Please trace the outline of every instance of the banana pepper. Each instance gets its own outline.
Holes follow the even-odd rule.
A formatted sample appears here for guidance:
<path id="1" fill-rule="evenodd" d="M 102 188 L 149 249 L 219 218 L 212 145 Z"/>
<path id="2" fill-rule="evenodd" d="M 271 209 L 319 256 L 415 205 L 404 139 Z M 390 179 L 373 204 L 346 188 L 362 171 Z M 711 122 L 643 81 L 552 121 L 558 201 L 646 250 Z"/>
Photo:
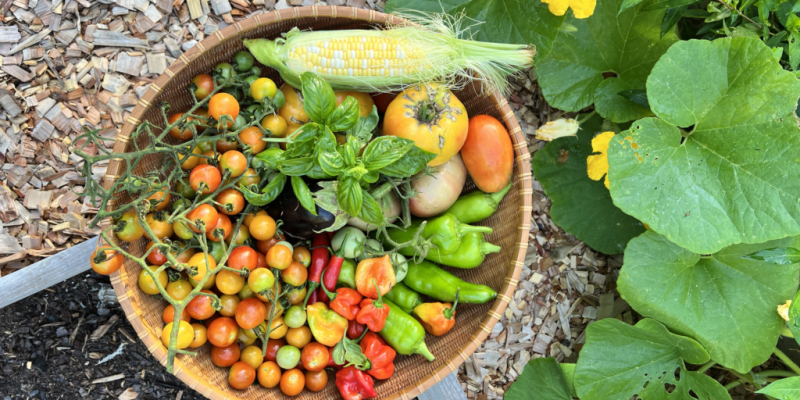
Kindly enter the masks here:
<path id="1" fill-rule="evenodd" d="M 342 340 L 348 327 L 348 320 L 340 315 L 335 311 L 329 309 L 327 305 L 321 302 L 318 302 L 307 307 L 308 322 L 311 331 L 315 339 L 322 344 L 330 347 L 334 346 Z"/>
<path id="2" fill-rule="evenodd" d="M 435 245 L 441 255 L 451 254 L 457 251 L 461 243 L 463 237 L 468 233 L 474 232 L 479 233 L 492 233 L 492 227 L 474 226 L 462 223 L 452 214 L 445 214 L 438 217 L 428 220 L 421 234 L 422 238 L 431 240 L 431 243 Z M 416 233 L 421 225 L 421 221 L 416 221 L 406 228 L 392 228 L 387 230 L 388 236 L 394 241 L 400 243 L 407 242 L 413 240 Z M 406 255 L 414 255 L 408 254 L 402 253 Z"/>

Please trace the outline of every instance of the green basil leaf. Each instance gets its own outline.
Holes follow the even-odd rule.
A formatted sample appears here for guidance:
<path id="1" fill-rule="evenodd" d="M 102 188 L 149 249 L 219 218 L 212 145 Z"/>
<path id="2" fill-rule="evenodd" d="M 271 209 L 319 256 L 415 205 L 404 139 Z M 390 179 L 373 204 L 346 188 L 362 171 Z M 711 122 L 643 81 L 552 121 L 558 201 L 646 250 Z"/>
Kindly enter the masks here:
<path id="1" fill-rule="evenodd" d="M 248 202 L 259 207 L 264 206 L 275 200 L 284 188 L 286 181 L 286 175 L 283 174 L 279 174 L 261 190 L 261 194 L 253 192 L 243 185 L 240 185 L 240 189 Z"/>
<path id="2" fill-rule="evenodd" d="M 362 180 L 367 183 L 372 184 L 370 183 L 375 183 L 378 179 L 380 175 L 381 174 L 377 171 L 370 171 L 362 177 Z"/>
<path id="3" fill-rule="evenodd" d="M 416 146 L 413 146 L 405 155 L 393 163 L 378 170 L 381 174 L 391 177 L 395 177 L 400 178 L 412 176 L 420 171 L 432 160 L 436 157 L 436 154 L 423 150 Z"/>
<path id="4" fill-rule="evenodd" d="M 335 176 L 341 173 L 345 167 L 345 163 L 343 158 L 339 151 L 339 146 L 334 135 L 327 127 L 325 131 L 321 136 L 317 144 L 316 153 L 317 151 L 317 161 L 324 172 L 329 175 Z"/>
<path id="5" fill-rule="evenodd" d="M 755 393 L 768 395 L 774 398 L 781 399 L 795 399 L 800 398 L 800 377 L 795 376 L 795 377 L 784 378 L 774 382 Z"/>
<path id="6" fill-rule="evenodd" d="M 303 97 L 303 105 L 307 114 L 312 121 L 322 124 L 326 122 L 326 117 L 333 113 L 335 106 L 335 95 L 333 90 L 328 83 L 316 75 L 310 72 L 306 72 L 301 75 L 301 89 Z"/>
<path id="7" fill-rule="evenodd" d="M 281 163 L 284 159 L 284 151 L 279 148 L 269 148 L 257 154 L 254 158 L 261 160 L 268 167 L 272 169 L 278 169 Z"/>
<path id="8" fill-rule="evenodd" d="M 314 215 L 317 215 L 315 203 L 311 192 L 309 188 L 302 178 L 298 176 L 291 176 L 291 181 L 292 187 L 295 195 L 298 199 L 301 205 L 307 210 Z"/>
<path id="9" fill-rule="evenodd" d="M 313 157 L 303 157 L 290 159 L 285 160 L 280 164 L 279 169 L 283 174 L 291 176 L 300 176 L 304 175 L 311 170 L 314 166 Z"/>
<path id="10" fill-rule="evenodd" d="M 346 131 L 355 125 L 359 118 L 359 105 L 356 99 L 348 95 L 344 102 L 337 107 L 332 114 L 329 115 L 325 124 L 334 132 Z"/>
<path id="11" fill-rule="evenodd" d="M 368 223 L 375 225 L 383 225 L 384 221 L 384 216 L 381 207 L 373 197 L 367 191 L 362 191 L 363 197 L 361 209 L 357 217 Z"/>
<path id="12" fill-rule="evenodd" d="M 287 145 L 286 156 L 290 158 L 305 157 L 311 155 L 314 151 L 315 147 L 315 143 L 312 141 L 306 141 L 302 142 Z"/>
<path id="13" fill-rule="evenodd" d="M 372 112 L 366 117 L 359 117 L 355 125 L 346 131 L 348 136 L 353 135 L 362 143 L 366 143 L 372 138 L 372 133 L 379 123 L 379 119 L 377 107 L 373 106 Z"/>
<path id="14" fill-rule="evenodd" d="M 312 179 L 319 180 L 329 179 L 333 177 L 333 176 L 328 174 L 323 171 L 321 167 L 318 163 L 314 163 L 314 167 L 308 172 L 307 171 L 306 176 Z"/>
<path id="15" fill-rule="evenodd" d="M 365 168 L 371 171 L 378 170 L 391 164 L 403 157 L 414 146 L 414 142 L 411 140 L 394 136 L 382 136 L 371 141 L 364 151 L 362 158 Z"/>
<path id="16" fill-rule="evenodd" d="M 359 178 L 352 176 L 345 175 L 339 177 L 337 188 L 337 199 L 341 208 L 350 215 L 359 215 L 362 207 L 363 195 L 363 191 L 359 184 Z"/>
<path id="17" fill-rule="evenodd" d="M 343 155 L 345 164 L 349 167 L 353 167 L 356 163 L 357 156 L 361 147 L 360 140 L 353 136 L 348 134 L 346 143 L 343 147 Z"/>
<path id="18" fill-rule="evenodd" d="M 291 134 L 291 138 L 294 144 L 310 141 L 314 139 L 317 135 L 319 131 L 319 125 L 315 123 L 308 123 L 302 125 L 296 130 Z"/>

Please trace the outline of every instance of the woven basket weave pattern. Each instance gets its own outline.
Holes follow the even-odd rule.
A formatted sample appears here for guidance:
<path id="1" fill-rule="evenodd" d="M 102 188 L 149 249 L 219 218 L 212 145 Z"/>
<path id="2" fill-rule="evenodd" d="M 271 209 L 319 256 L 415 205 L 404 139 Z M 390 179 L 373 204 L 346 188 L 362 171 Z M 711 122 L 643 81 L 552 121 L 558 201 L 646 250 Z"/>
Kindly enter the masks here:
<path id="1" fill-rule="evenodd" d="M 458 308 L 456 327 L 449 333 L 441 337 L 426 336 L 426 343 L 437 359 L 430 364 L 421 356 L 399 356 L 396 360 L 396 372 L 389 380 L 375 382 L 380 399 L 411 399 L 456 370 L 485 339 L 504 311 L 516 287 L 527 247 L 531 207 L 531 181 L 530 158 L 524 137 L 505 99 L 497 92 L 481 97 L 479 87 L 472 85 L 456 93 L 470 115 L 489 114 L 501 120 L 509 130 L 514 144 L 516 160 L 513 179 L 515 184 L 493 216 L 478 225 L 492 226 L 495 231 L 486 238 L 504 249 L 499 253 L 490 255 L 481 267 L 471 270 L 447 269 L 462 279 L 485 284 L 498 291 L 498 298 L 494 303 L 481 305 L 463 305 Z M 164 127 L 163 119 L 156 105 L 167 101 L 173 111 L 187 110 L 191 105 L 192 99 L 187 89 L 196 74 L 210 72 L 217 63 L 229 61 L 236 52 L 244 49 L 242 38 L 275 38 L 294 27 L 317 30 L 364 29 L 389 22 L 401 22 L 399 18 L 373 11 L 346 7 L 317 6 L 287 9 L 258 15 L 230 26 L 210 36 L 182 55 L 145 93 L 126 122 L 113 149 L 119 153 L 135 150 L 129 136 L 139 123 L 146 120 Z M 163 323 L 160 316 L 167 303 L 146 295 L 137 288 L 137 278 L 141 268 L 134 262 L 126 261 L 122 269 L 111 276 L 111 282 L 126 315 L 146 347 L 162 364 L 166 364 L 167 351 L 159 339 Z M 175 375 L 193 389 L 211 399 L 290 399 L 277 388 L 266 389 L 256 384 L 244 391 L 233 390 L 227 383 L 228 369 L 215 367 L 210 360 L 210 344 L 200 347 L 197 357 L 179 355 L 175 362 Z M 305 391 L 294 399 L 320 400 L 340 398 L 333 383 L 335 376 L 330 374 L 327 389 L 317 393 Z M 114 160 L 110 164 L 103 184 L 109 188 L 126 168 L 124 163 Z M 133 172 L 138 175 L 162 167 L 157 155 L 144 159 Z M 143 254 L 146 241 L 140 240 L 129 247 L 132 254 Z M 263 74 L 280 84 L 280 78 L 274 70 L 266 68 Z M 131 201 L 126 195 L 121 194 L 109 207 Z M 147 139 L 142 137 L 137 145 L 144 146 Z M 466 190 L 474 189 L 474 184 L 468 182 Z M 109 221 L 102 225 L 107 229 Z"/>

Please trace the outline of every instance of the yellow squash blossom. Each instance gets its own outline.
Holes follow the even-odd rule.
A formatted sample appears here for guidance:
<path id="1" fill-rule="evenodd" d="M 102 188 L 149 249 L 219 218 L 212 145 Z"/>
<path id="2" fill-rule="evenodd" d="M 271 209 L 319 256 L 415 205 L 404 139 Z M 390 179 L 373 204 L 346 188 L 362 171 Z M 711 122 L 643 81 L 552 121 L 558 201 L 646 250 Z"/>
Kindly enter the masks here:
<path id="1" fill-rule="evenodd" d="M 561 16 L 565 14 L 568 8 L 572 8 L 575 18 L 579 19 L 583 19 L 587 18 L 593 14 L 596 6 L 596 0 L 541 0 L 547 4 L 550 12 L 557 16 Z"/>
<path id="2" fill-rule="evenodd" d="M 614 137 L 615 133 L 610 131 L 608 132 L 604 132 L 592 139 L 592 145 L 593 153 L 600 153 L 598 154 L 588 156 L 587 161 L 587 171 L 589 178 L 596 181 L 602 179 L 605 175 L 604 183 L 607 189 L 610 187 L 608 175 L 609 165 L 607 152 L 612 138 Z"/>
<path id="3" fill-rule="evenodd" d="M 579 126 L 578 122 L 573 119 L 565 119 L 561 118 L 554 121 L 547 122 L 547 123 L 535 131 L 535 138 L 544 141 L 551 141 L 561 137 L 576 136 Z"/>
<path id="4" fill-rule="evenodd" d="M 788 322 L 789 320 L 789 314 L 788 316 L 790 305 L 791 307 L 792 300 L 786 300 L 788 301 L 784 304 L 780 305 L 776 308 L 779 314 L 784 320 Z"/>

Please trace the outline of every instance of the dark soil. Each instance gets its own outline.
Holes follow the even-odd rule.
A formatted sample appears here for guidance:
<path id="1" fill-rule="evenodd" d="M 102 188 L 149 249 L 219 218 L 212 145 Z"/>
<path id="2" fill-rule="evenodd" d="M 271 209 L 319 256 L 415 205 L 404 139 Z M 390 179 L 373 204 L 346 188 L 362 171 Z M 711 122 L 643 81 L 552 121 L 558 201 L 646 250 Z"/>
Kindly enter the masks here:
<path id="1" fill-rule="evenodd" d="M 0 399 L 117 399 L 129 388 L 138 393 L 138 398 L 129 392 L 121 398 L 134 399 L 175 399 L 190 400 L 203 398 L 166 371 L 141 343 L 113 295 L 108 279 L 92 273 L 84 273 L 0 310 Z M 112 322 L 105 334 L 94 341 L 91 337 L 97 329 Z M 97 365 L 105 357 L 115 352 L 124 342 L 124 347 L 119 355 L 104 363 Z M 92 383 L 98 379 L 120 375 L 125 376 L 110 382 Z M 104 294 L 105 303 L 100 300 L 99 294 Z"/>

